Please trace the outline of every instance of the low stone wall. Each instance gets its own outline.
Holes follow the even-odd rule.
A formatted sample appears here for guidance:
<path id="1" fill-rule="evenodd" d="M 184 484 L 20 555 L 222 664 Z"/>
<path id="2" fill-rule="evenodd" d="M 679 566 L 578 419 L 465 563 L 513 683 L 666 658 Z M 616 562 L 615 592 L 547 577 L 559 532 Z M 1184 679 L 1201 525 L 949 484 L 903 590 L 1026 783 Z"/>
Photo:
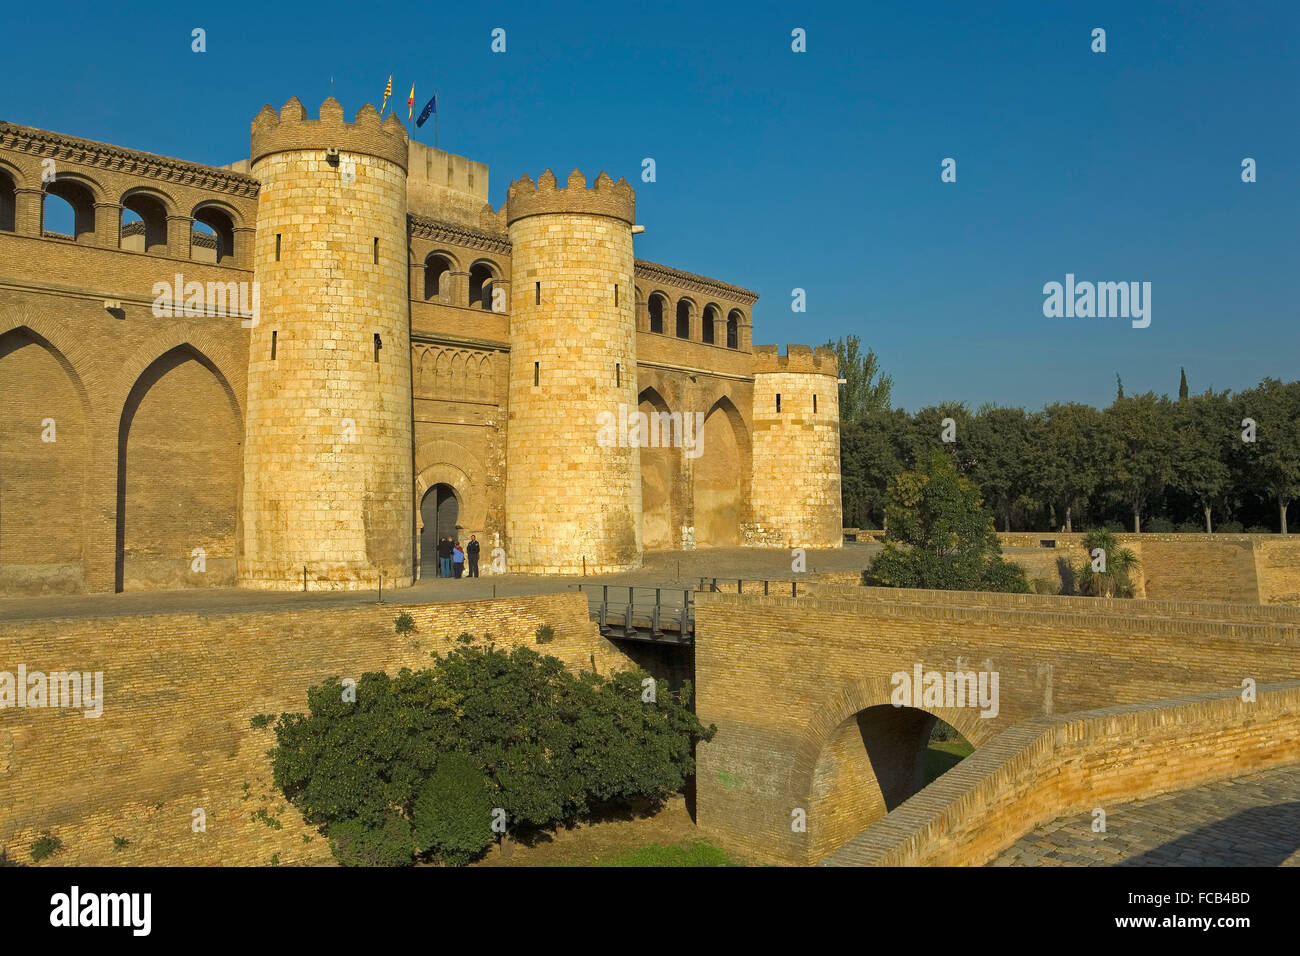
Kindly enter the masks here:
<path id="1" fill-rule="evenodd" d="M 984 864 L 1039 825 L 1064 815 L 1080 813 L 1300 761 L 1300 681 L 1259 686 L 1256 702 L 1244 702 L 1237 690 L 1083 712 L 1056 718 L 1030 718 L 998 736 L 922 792 L 908 800 L 822 861 L 822 865 L 944 866 Z"/>
<path id="2" fill-rule="evenodd" d="M 1300 605 L 1300 535 L 1248 534 L 1142 534 L 1117 534 L 1117 542 L 1135 552 L 1142 564 L 1134 578 L 1136 596 L 1161 600 L 1192 600 Z M 1046 579 L 1056 587 L 1069 590 L 1073 568 L 1084 564 L 1083 533 L 1037 533 L 1015 532 L 997 534 L 1008 558 L 1023 566 L 1030 578 Z"/>
<path id="3" fill-rule="evenodd" d="M 47 862 L 64 865 L 246 865 L 331 863 L 327 845 L 273 787 L 267 750 L 274 745 L 274 731 L 249 727 L 253 715 L 305 711 L 307 687 L 333 676 L 359 678 L 363 672 L 426 666 L 432 653 L 451 650 L 461 632 L 492 637 L 499 647 L 527 646 L 562 659 L 572 668 L 595 668 L 604 674 L 629 666 L 628 658 L 596 632 L 584 594 L 564 593 L 418 606 L 383 606 L 214 615 L 181 614 L 0 623 L 0 671 L 103 671 L 103 714 L 94 719 L 72 709 L 0 709 L 0 849 L 27 863 L 32 841 L 47 829 L 62 841 L 65 849 Z M 416 632 L 396 635 L 394 618 L 403 611 L 415 618 Z M 534 633 L 541 623 L 554 627 L 554 641 L 537 646 Z M 206 832 L 192 832 L 194 809 L 205 811 Z M 115 850 L 114 835 L 129 841 Z"/>

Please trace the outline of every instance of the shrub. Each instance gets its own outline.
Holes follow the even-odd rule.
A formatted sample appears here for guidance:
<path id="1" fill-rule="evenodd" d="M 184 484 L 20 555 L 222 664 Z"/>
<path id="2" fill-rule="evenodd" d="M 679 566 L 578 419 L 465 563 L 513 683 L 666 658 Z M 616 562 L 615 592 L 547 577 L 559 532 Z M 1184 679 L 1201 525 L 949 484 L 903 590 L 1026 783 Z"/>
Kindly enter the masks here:
<path id="1" fill-rule="evenodd" d="M 63 846 L 62 841 L 47 832 L 33 843 L 31 854 L 33 861 L 39 862 L 62 850 Z"/>
<path id="2" fill-rule="evenodd" d="M 113 835 L 114 850 L 117 851 L 121 850 L 129 845 L 129 840 L 121 836 Z"/>
<path id="3" fill-rule="evenodd" d="M 1083 564 L 1075 570 L 1077 585 L 1080 594 L 1097 597 L 1114 597 L 1131 598 L 1137 589 L 1129 577 L 1142 564 L 1132 549 L 1120 547 L 1116 538 L 1109 530 L 1102 528 L 1089 531 L 1084 535 L 1083 546 L 1086 555 Z M 1104 555 L 1103 570 L 1093 570 L 1093 553 L 1100 549 Z"/>
<path id="4" fill-rule="evenodd" d="M 1061 588 L 1059 583 L 1046 578 L 1034 578 L 1030 583 L 1031 589 L 1033 593 L 1041 595 L 1056 595 L 1060 593 Z"/>
<path id="5" fill-rule="evenodd" d="M 411 865 L 415 848 L 409 821 L 395 813 L 388 813 L 378 827 L 371 827 L 357 820 L 333 824 L 328 828 L 327 835 L 333 855 L 344 866 L 390 867 Z"/>
<path id="6" fill-rule="evenodd" d="M 1271 528 L 1259 525 L 1253 525 L 1246 529 L 1246 533 L 1253 534 L 1269 534 L 1273 533 Z"/>
<path id="7" fill-rule="evenodd" d="M 408 855 L 431 850 L 454 862 L 482 848 L 473 841 L 490 836 L 476 807 L 479 794 L 447 755 L 457 753 L 470 760 L 513 830 L 536 828 L 579 817 L 599 800 L 657 801 L 682 788 L 694 769 L 695 743 L 711 739 L 717 728 L 704 728 L 689 707 L 690 685 L 676 695 L 661 687 L 656 705 L 641 702 L 643 672 L 626 672 L 609 679 L 593 673 L 572 674 L 560 660 L 522 647 L 510 652 L 482 646 L 463 646 L 435 659 L 429 670 L 362 674 L 354 703 L 342 704 L 339 679 L 333 678 L 307 692 L 310 714 L 283 714 L 276 726 L 277 745 L 271 752 L 274 782 L 309 823 L 324 827 L 340 861 L 389 859 L 404 840 Z M 450 817 L 437 816 L 428 782 L 443 767 L 436 791 L 460 793 Z M 417 820 L 420 834 L 382 837 L 378 831 L 395 829 L 394 815 L 408 827 Z"/>
<path id="8" fill-rule="evenodd" d="M 535 633 L 537 644 L 545 644 L 551 642 L 554 638 L 554 630 L 552 626 L 548 624 L 541 624 L 537 628 Z"/>
<path id="9" fill-rule="evenodd" d="M 1205 533 L 1205 524 L 1194 521 L 1185 521 L 1177 524 L 1175 531 L 1182 533 Z"/>
<path id="10" fill-rule="evenodd" d="M 412 633 L 416 630 L 414 619 L 408 612 L 400 612 L 395 619 L 395 632 L 398 634 L 407 634 Z"/>
<path id="11" fill-rule="evenodd" d="M 869 584 L 893 587 L 956 590 L 983 590 L 1029 593 L 1029 585 L 1022 567 L 1003 558 L 990 513 L 983 509 L 976 486 L 958 474 L 949 456 L 937 450 L 914 471 L 899 473 L 890 485 L 886 516 L 887 531 L 883 550 L 876 556 L 866 575 Z"/>
<path id="12" fill-rule="evenodd" d="M 472 643 L 474 639 L 473 635 L 467 632 L 463 632 L 457 637 L 457 641 L 462 644 L 467 644 Z"/>
<path id="13" fill-rule="evenodd" d="M 492 791 L 481 767 L 464 754 L 452 753 L 441 757 L 434 772 L 425 783 L 414 803 L 412 830 L 417 851 L 430 854 L 431 858 L 452 866 L 464 865 L 484 851 L 492 842 L 491 817 L 493 808 Z"/>
<path id="14" fill-rule="evenodd" d="M 1174 522 L 1166 517 L 1162 516 L 1151 518 L 1145 525 L 1144 530 L 1151 533 L 1173 533 L 1175 530 Z"/>
<path id="15" fill-rule="evenodd" d="M 1244 527 L 1241 522 L 1235 521 L 1230 521 L 1219 525 L 1216 529 L 1217 533 L 1232 534 L 1239 534 L 1244 532 Z"/>
<path id="16" fill-rule="evenodd" d="M 1104 524 L 1103 529 L 1115 534 L 1128 533 L 1131 529 L 1127 527 L 1124 523 L 1116 521 L 1109 521 Z"/>
<path id="17" fill-rule="evenodd" d="M 275 719 L 275 715 L 271 714 L 258 714 L 250 718 L 250 726 L 254 729 L 263 729 L 272 723 Z"/>

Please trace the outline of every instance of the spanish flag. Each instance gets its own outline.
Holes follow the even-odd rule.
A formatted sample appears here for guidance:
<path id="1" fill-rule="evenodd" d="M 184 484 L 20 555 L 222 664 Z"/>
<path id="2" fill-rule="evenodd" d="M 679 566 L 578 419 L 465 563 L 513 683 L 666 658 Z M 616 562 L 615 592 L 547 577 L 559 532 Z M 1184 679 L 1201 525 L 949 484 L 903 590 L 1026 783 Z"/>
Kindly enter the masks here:
<path id="1" fill-rule="evenodd" d="M 413 106 L 415 99 L 414 95 L 415 87 L 413 82 L 408 99 L 408 122 L 412 119 L 413 113 Z"/>
<path id="2" fill-rule="evenodd" d="M 386 104 L 387 99 L 391 96 L 392 90 L 392 76 L 390 73 L 384 93 L 380 114 L 382 117 Z"/>

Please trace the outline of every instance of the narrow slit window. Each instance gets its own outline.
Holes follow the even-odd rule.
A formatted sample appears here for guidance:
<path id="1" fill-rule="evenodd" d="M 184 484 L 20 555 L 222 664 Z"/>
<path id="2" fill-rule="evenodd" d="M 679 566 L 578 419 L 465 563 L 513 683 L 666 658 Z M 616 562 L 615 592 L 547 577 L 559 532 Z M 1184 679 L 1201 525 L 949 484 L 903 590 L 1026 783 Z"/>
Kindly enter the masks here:
<path id="1" fill-rule="evenodd" d="M 776 412 L 780 414 L 781 408 L 781 397 L 780 393 L 776 393 Z"/>
<path id="2" fill-rule="evenodd" d="M 817 397 L 815 393 L 813 396 L 813 411 L 815 415 L 817 411 Z"/>
<path id="3" fill-rule="evenodd" d="M 275 261 L 280 261 L 281 257 L 281 234 L 276 234 L 275 247 Z"/>
<path id="4" fill-rule="evenodd" d="M 535 387 L 539 385 L 539 381 L 540 363 L 535 361 L 534 366 L 534 385 Z"/>
<path id="5" fill-rule="evenodd" d="M 621 387 L 621 363 L 616 363 L 616 387 Z"/>
<path id="6" fill-rule="evenodd" d="M 272 330 L 271 340 L 270 359 L 274 361 L 276 359 L 277 343 L 277 331 Z"/>
<path id="7" fill-rule="evenodd" d="M 540 282 L 535 283 L 535 304 L 540 305 L 541 303 L 541 297 Z"/>
<path id="8" fill-rule="evenodd" d="M 615 307 L 618 307 L 619 301 L 619 288 L 618 284 L 614 284 L 614 303 Z"/>
<path id="9" fill-rule="evenodd" d="M 375 332 L 373 336 L 374 359 L 375 363 L 379 361 L 379 354 L 382 347 L 382 340 L 379 332 Z"/>
<path id="10" fill-rule="evenodd" d="M 379 238 L 375 237 L 373 241 L 373 261 L 376 266 L 379 262 Z"/>

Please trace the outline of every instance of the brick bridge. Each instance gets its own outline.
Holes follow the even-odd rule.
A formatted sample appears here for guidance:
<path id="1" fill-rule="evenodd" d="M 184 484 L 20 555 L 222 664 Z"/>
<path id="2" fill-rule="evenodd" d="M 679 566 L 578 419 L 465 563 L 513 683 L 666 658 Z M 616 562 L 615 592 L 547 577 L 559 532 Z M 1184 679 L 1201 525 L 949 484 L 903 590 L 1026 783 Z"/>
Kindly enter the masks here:
<path id="1" fill-rule="evenodd" d="M 1059 816 L 1300 760 L 1300 608 L 1238 604 L 981 594 L 823 585 L 805 598 L 700 593 L 696 610 L 695 667 L 699 716 L 719 727 L 715 740 L 699 747 L 697 822 L 718 839 L 760 860 L 794 863 L 985 863 L 1039 822 Z M 892 673 L 923 671 L 996 671 L 1000 678 L 997 716 L 981 717 L 979 707 L 891 707 Z M 936 716 L 960 730 L 977 752 L 911 801 L 924 784 L 924 753 Z M 1258 684 L 1257 702 L 1243 701 L 1243 681 Z"/>

